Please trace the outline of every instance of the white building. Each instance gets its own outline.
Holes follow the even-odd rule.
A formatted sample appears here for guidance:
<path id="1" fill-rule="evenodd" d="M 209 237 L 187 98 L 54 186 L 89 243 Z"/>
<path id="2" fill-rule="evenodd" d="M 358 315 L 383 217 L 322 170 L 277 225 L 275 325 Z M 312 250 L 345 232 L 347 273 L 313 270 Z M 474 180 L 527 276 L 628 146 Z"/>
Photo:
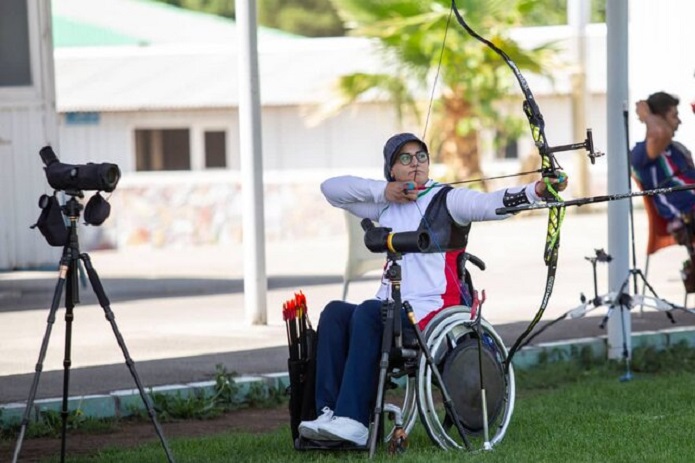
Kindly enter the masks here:
<path id="1" fill-rule="evenodd" d="M 145 245 L 160 246 L 210 243 L 241 240 L 240 180 L 238 142 L 236 30 L 232 21 L 133 0 L 53 0 L 53 19 L 56 31 L 55 69 L 60 138 L 55 150 L 64 163 L 116 162 L 124 175 L 112 197 L 112 215 L 100 228 L 84 227 L 80 231 L 84 247 Z M 330 175 L 349 172 L 377 177 L 381 176 L 381 147 L 386 137 L 399 130 L 423 132 L 412 120 L 400 126 L 389 103 L 377 99 L 357 104 L 328 118 L 316 117 L 335 100 L 332 86 L 338 76 L 352 72 L 383 72 L 379 56 L 370 41 L 355 38 L 307 39 L 261 29 L 259 43 L 266 223 L 267 240 L 284 240 L 345 232 L 342 215 L 326 207 L 318 192 L 319 181 Z M 648 0 L 631 1 L 631 58 L 631 84 L 636 100 L 661 89 L 678 94 L 687 102 L 695 93 L 691 74 L 695 66 L 686 46 L 665 48 L 658 37 L 645 38 L 643 23 L 656 18 L 670 23 L 666 40 L 686 44 L 693 43 L 692 30 L 677 27 L 694 7 L 685 0 L 670 0 L 657 16 L 648 12 Z M 552 146 L 578 142 L 573 133 L 570 96 L 572 71 L 569 49 L 572 30 L 568 26 L 515 30 L 514 39 L 529 46 L 557 39 L 566 48 L 565 65 L 554 69 L 555 84 L 526 75 L 545 117 L 548 140 Z M 597 24 L 587 27 L 587 126 L 593 128 L 595 146 L 603 151 L 606 145 L 606 25 Z M 490 176 L 520 171 L 520 159 L 499 159 L 489 147 L 484 151 L 483 170 Z M 45 183 L 37 187 L 36 183 L 22 186 L 32 224 L 38 214 L 34 197 L 51 190 Z M 605 193 L 606 163 L 600 160 L 590 170 L 591 193 Z M 0 268 L 34 265 L 41 262 L 22 251 L 21 258 L 10 259 L 0 250 Z M 36 237 L 17 221 L 8 249 L 15 248 L 14 242 Z M 694 125 L 685 114 L 682 142 L 695 146 Z M 643 70 L 652 68 L 645 55 L 671 68 L 669 72 L 657 75 Z M 520 157 L 535 155 L 529 136 L 519 141 Z M 573 155 L 557 155 L 571 177 L 576 166 Z M 39 169 L 38 144 L 30 150 L 34 169 Z M 633 139 L 641 135 L 641 130 L 632 119 Z M 508 109 L 522 116 L 520 106 Z"/>
<path id="2" fill-rule="evenodd" d="M 39 154 L 40 147 L 57 142 L 58 133 L 56 117 L 51 36 L 51 24 L 50 3 L 39 0 L 5 0 L 0 3 L 0 184 L 2 188 L 2 211 L 0 215 L 0 269 L 14 268 L 18 266 L 33 266 L 51 261 L 57 262 L 58 254 L 48 246 L 38 231 L 30 231 L 29 226 L 35 223 L 39 215 L 38 199 L 44 190 L 45 179 Z"/>

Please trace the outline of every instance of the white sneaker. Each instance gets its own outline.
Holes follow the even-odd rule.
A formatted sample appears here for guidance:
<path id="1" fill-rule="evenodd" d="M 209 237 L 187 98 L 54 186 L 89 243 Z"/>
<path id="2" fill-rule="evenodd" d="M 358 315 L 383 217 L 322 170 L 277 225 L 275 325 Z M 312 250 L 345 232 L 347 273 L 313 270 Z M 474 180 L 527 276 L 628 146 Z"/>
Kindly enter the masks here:
<path id="1" fill-rule="evenodd" d="M 320 425 L 318 430 L 323 440 L 337 440 L 348 441 L 360 446 L 365 446 L 367 443 L 369 431 L 363 424 L 350 418 L 334 416 L 331 420 Z"/>
<path id="2" fill-rule="evenodd" d="M 321 425 L 329 422 L 333 416 L 333 411 L 327 406 L 322 409 L 322 414 L 314 420 L 310 421 L 302 421 L 298 427 L 298 432 L 302 437 L 313 440 L 329 440 L 325 437 L 322 437 L 319 431 L 320 424 Z"/>

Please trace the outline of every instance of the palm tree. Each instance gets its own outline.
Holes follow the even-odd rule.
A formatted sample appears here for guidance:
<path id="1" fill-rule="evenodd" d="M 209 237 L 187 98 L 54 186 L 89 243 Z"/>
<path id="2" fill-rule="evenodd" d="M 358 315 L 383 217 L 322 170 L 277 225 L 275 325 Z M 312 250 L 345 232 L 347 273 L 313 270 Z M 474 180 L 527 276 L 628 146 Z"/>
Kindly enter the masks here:
<path id="1" fill-rule="evenodd" d="M 433 117 L 427 140 L 436 159 L 449 167 L 452 176 L 457 179 L 482 177 L 480 163 L 477 131 L 483 127 L 495 128 L 501 139 L 516 139 L 523 129 L 523 122 L 517 117 L 506 116 L 499 111 L 499 102 L 508 98 L 516 82 L 510 69 L 496 53 L 466 33 L 452 17 L 448 0 L 332 0 L 352 35 L 379 39 L 386 61 L 395 65 L 383 74 L 355 74 L 343 76 L 339 84 L 344 106 L 353 102 L 369 91 L 381 90 L 394 102 L 399 118 L 406 113 L 415 115 L 421 125 L 424 112 Z M 547 45 L 526 51 L 506 35 L 508 28 L 519 24 L 526 8 L 534 6 L 536 0 L 458 0 L 457 5 L 469 24 L 510 56 L 521 70 L 542 74 L 543 65 L 553 54 L 553 46 Z M 433 102 L 427 101 L 435 92 L 438 98 Z M 427 109 L 423 110 L 423 101 L 427 102 Z"/>

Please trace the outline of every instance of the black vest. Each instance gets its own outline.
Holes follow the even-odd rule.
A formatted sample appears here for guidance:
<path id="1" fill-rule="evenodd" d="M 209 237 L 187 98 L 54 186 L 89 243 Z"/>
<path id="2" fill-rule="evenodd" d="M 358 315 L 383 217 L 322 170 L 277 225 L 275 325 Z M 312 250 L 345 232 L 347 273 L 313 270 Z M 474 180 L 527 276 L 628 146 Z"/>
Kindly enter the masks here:
<path id="1" fill-rule="evenodd" d="M 451 216 L 446 206 L 446 198 L 448 194 L 453 188 L 450 186 L 439 187 L 439 190 L 429 204 L 419 225 L 418 230 L 428 232 L 430 236 L 430 245 L 424 252 L 430 253 L 462 250 L 466 247 L 471 224 L 463 226 L 456 223 Z"/>

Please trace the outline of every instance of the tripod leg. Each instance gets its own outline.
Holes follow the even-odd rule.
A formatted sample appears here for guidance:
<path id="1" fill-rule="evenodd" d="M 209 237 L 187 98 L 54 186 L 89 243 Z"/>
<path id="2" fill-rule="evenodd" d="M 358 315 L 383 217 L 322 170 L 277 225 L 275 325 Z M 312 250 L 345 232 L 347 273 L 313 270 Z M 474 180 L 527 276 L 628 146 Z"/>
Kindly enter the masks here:
<path id="1" fill-rule="evenodd" d="M 648 274 L 649 266 L 649 255 L 648 253 L 646 257 L 645 268 L 644 273 L 639 273 L 641 274 L 643 283 L 642 288 L 642 295 L 644 298 L 644 296 L 646 292 L 647 285 L 645 284 L 646 282 L 646 275 Z M 642 315 L 644 310 L 644 305 L 642 302 L 640 305 L 640 315 Z"/>
<path id="2" fill-rule="evenodd" d="M 623 382 L 631 380 L 632 376 L 630 364 L 630 354 L 628 350 L 627 343 L 627 333 L 626 329 L 624 316 L 625 304 L 621 302 L 620 310 L 621 320 L 621 325 L 623 340 L 623 355 L 625 363 L 626 370 L 625 375 L 620 378 L 620 381 Z"/>
<path id="3" fill-rule="evenodd" d="M 646 278 L 645 274 L 639 269 L 631 270 L 637 276 L 639 276 L 643 284 L 642 287 L 642 295 L 641 310 L 644 305 L 644 297 L 648 288 L 652 296 L 656 299 L 661 299 L 658 295 L 653 287 L 649 283 Z M 676 322 L 670 309 L 665 312 L 667 317 L 672 323 L 676 323 Z"/>
<path id="4" fill-rule="evenodd" d="M 79 302 L 77 273 L 78 269 L 77 265 L 78 259 L 77 255 L 70 257 L 68 268 L 66 284 L 65 299 L 66 312 L 65 317 L 66 326 L 65 331 L 64 353 L 63 366 L 63 391 L 61 407 L 61 462 L 65 461 L 66 449 L 66 445 L 67 425 L 69 413 L 68 408 L 68 402 L 71 364 L 71 350 L 72 328 L 74 317 L 74 309 L 76 302 Z M 72 253 L 72 249 L 67 251 Z"/>
<path id="5" fill-rule="evenodd" d="M 135 367 L 134 362 L 130 356 L 124 340 L 119 330 L 115 321 L 115 316 L 110 307 L 110 302 L 106 294 L 96 271 L 92 265 L 89 255 L 85 253 L 79 255 L 84 262 L 90 283 L 109 322 L 119 345 L 123 353 L 126 363 L 139 391 L 141 397 L 169 462 L 174 462 L 173 456 L 164 436 L 163 432 L 156 416 L 156 413 L 149 397 L 146 393 Z"/>
<path id="6" fill-rule="evenodd" d="M 382 336 L 381 356 L 379 366 L 380 370 L 379 375 L 377 393 L 375 403 L 375 407 L 370 428 L 368 447 L 369 447 L 369 458 L 373 457 L 376 451 L 376 447 L 380 429 L 386 383 L 386 379 L 390 357 L 390 352 L 393 341 L 394 309 L 395 302 L 387 303 L 387 309 Z"/>
<path id="7" fill-rule="evenodd" d="M 628 287 L 631 274 L 635 271 L 631 270 L 622 283 L 617 293 L 616 298 L 611 304 L 609 312 L 613 310 L 617 304 L 620 306 L 621 329 L 622 337 L 622 353 L 625 365 L 626 371 L 625 375 L 620 378 L 620 382 L 632 380 L 630 361 L 631 354 L 628 348 L 628 336 L 625 318 L 625 309 L 630 310 L 630 296 L 625 292 Z M 604 319 L 604 322 L 607 321 L 608 313 Z"/>
<path id="8" fill-rule="evenodd" d="M 19 457 L 24 437 L 30 418 L 31 410 L 33 407 L 42 370 L 48 346 L 53 325 L 54 325 L 57 311 L 65 285 L 68 269 L 67 261 L 64 257 L 61 261 L 59 269 L 59 278 L 56 284 L 52 301 L 48 317 L 46 330 L 41 344 L 39 356 L 37 363 L 35 367 L 35 372 L 31 386 L 30 391 L 22 421 L 18 438 L 15 448 L 12 462 L 16 463 Z"/>

